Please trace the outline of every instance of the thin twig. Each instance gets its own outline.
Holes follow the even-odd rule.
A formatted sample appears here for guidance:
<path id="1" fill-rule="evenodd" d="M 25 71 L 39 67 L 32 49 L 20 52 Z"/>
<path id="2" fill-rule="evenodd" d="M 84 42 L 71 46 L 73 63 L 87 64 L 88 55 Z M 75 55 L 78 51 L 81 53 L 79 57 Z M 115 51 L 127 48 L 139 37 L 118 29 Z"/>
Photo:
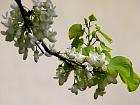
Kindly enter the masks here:
<path id="1" fill-rule="evenodd" d="M 63 56 L 58 54 L 57 52 L 53 52 L 50 50 L 49 49 L 43 41 L 41 41 L 41 44 L 45 51 L 50 54 L 58 58 L 63 61 L 69 63 L 67 62 L 72 63 L 79 66 L 83 68 L 85 68 L 85 66 L 73 60 L 67 58 Z"/>

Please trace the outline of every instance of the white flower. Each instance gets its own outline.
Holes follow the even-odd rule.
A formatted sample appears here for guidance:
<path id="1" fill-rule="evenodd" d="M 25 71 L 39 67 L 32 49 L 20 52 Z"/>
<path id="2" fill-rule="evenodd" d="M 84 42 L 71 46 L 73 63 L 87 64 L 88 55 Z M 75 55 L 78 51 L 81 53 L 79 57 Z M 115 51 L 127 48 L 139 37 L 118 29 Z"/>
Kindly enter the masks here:
<path id="1" fill-rule="evenodd" d="M 47 23 L 51 25 L 52 23 L 53 25 L 54 20 L 53 22 L 53 17 L 49 17 L 47 20 Z"/>
<path id="2" fill-rule="evenodd" d="M 40 27 L 41 27 L 43 31 L 47 30 L 52 27 L 50 25 L 43 22 L 42 21 Z"/>
<path id="3" fill-rule="evenodd" d="M 87 62 L 91 65 L 95 64 L 95 63 L 99 58 L 98 54 L 97 53 L 93 53 L 91 54 L 90 52 L 89 57 L 86 58 Z"/>
<path id="4" fill-rule="evenodd" d="M 8 10 L 5 15 L 2 14 L 3 19 L 7 19 L 8 15 Z"/>
<path id="5" fill-rule="evenodd" d="M 17 10 L 18 5 L 15 3 L 14 3 L 10 5 L 11 8 L 15 10 L 16 8 Z"/>
<path id="6" fill-rule="evenodd" d="M 87 62 L 86 67 L 87 71 L 92 71 L 93 70 L 93 66 L 92 66 L 88 63 Z"/>
<path id="7" fill-rule="evenodd" d="M 67 52 L 66 50 L 66 54 L 70 59 L 74 59 L 76 55 L 75 47 L 71 48 L 68 48 Z"/>
<path id="8" fill-rule="evenodd" d="M 105 59 L 105 55 L 106 54 L 102 53 L 99 58 L 99 59 L 102 64 L 103 65 L 107 65 L 108 63 L 109 62 Z"/>
<path id="9" fill-rule="evenodd" d="M 92 66 L 96 68 L 101 68 L 101 70 L 106 71 L 107 68 L 106 66 L 108 64 L 108 61 L 105 59 L 105 54 L 103 53 L 100 55 L 96 53 L 93 53 L 93 54 L 89 54 L 89 57 L 86 58 L 86 60 Z M 88 66 L 87 66 L 88 67 Z M 88 69 L 89 69 L 89 68 Z"/>
<path id="10" fill-rule="evenodd" d="M 53 17 L 57 17 L 57 15 L 54 10 L 55 8 L 51 9 L 49 9 L 48 12 L 49 15 Z"/>
<path id="11" fill-rule="evenodd" d="M 46 12 L 45 11 L 41 11 L 40 20 L 42 22 L 46 22 L 47 18 Z"/>
<path id="12" fill-rule="evenodd" d="M 40 6 L 41 4 L 40 0 L 32 0 L 32 1 L 35 7 L 36 6 Z"/>
<path id="13" fill-rule="evenodd" d="M 55 32 L 48 31 L 46 34 L 47 39 L 51 42 L 54 43 L 56 42 L 56 38 L 55 37 L 57 33 L 54 31 Z"/>
<path id="14" fill-rule="evenodd" d="M 78 92 L 78 86 L 75 84 L 70 88 L 67 90 L 71 90 L 71 92 L 76 94 L 77 96 Z"/>
<path id="15" fill-rule="evenodd" d="M 1 22 L 5 27 L 9 27 L 11 24 L 9 20 L 10 19 L 3 19 Z"/>
<path id="16" fill-rule="evenodd" d="M 52 0 L 46 0 L 46 7 L 48 8 L 52 8 L 53 6 L 52 2 L 50 1 Z"/>
<path id="17" fill-rule="evenodd" d="M 51 17 L 57 17 L 56 13 L 55 12 L 55 5 L 54 7 L 51 1 L 52 0 L 46 0 L 46 6 L 48 9 L 48 16 Z"/>
<path id="18" fill-rule="evenodd" d="M 53 52 L 57 52 L 56 49 L 54 49 L 55 44 L 51 44 L 53 45 L 49 44 L 49 50 L 51 50 Z"/>
<path id="19" fill-rule="evenodd" d="M 29 35 L 30 39 L 30 43 L 34 46 L 36 45 L 35 42 L 37 42 L 37 38 L 36 37 L 31 35 L 30 33 Z"/>
<path id="20" fill-rule="evenodd" d="M 86 57 L 80 53 L 76 53 L 76 55 L 75 60 L 80 63 L 83 63 Z"/>
<path id="21" fill-rule="evenodd" d="M 109 63 L 105 60 L 105 54 L 103 53 L 100 55 L 99 56 L 97 60 L 94 65 L 96 67 L 100 67 L 104 69 L 106 69 L 106 65 Z"/>

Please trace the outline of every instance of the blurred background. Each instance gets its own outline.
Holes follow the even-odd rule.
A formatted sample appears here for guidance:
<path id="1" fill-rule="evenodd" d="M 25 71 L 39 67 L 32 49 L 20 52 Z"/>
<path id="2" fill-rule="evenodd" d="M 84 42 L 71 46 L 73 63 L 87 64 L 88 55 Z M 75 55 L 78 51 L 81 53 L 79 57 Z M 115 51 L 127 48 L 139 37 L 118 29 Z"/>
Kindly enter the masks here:
<path id="1" fill-rule="evenodd" d="M 72 85 L 72 80 L 69 79 L 67 83 L 62 87 L 58 86 L 58 81 L 53 79 L 55 75 L 55 71 L 59 63 L 58 59 L 53 57 L 51 58 L 41 57 L 38 63 L 33 62 L 33 54 L 31 53 L 26 61 L 22 61 L 22 55 L 18 55 L 18 49 L 13 46 L 13 43 L 9 43 L 4 41 L 4 37 L 0 35 L 0 105 L 140 105 L 140 88 L 136 91 L 132 93 L 128 93 L 126 86 L 120 82 L 116 85 L 107 86 L 106 91 L 107 93 L 103 97 L 99 97 L 96 101 L 93 97 L 94 89 L 88 89 L 83 92 L 79 92 L 79 95 L 77 96 L 71 93 L 68 89 Z M 110 35 L 113 39 L 113 43 L 111 46 L 113 49 L 112 56 L 119 55 L 124 55 L 132 60 L 135 71 L 140 74 L 140 0 L 53 0 L 53 3 L 57 6 L 56 11 L 59 16 L 55 21 L 53 27 L 58 33 L 57 37 L 56 48 L 63 51 L 69 46 L 70 42 L 68 39 L 68 30 L 71 25 L 75 23 L 83 23 L 83 18 L 88 16 L 94 13 L 98 20 L 98 22 L 102 27 L 103 31 Z M 8 10 L 10 9 L 9 5 L 15 1 L 13 0 L 1 0 L 0 5 L 0 16 Z M 24 5 L 31 8 L 31 0 L 22 0 Z M 6 29 L 0 24 L 0 29 L 1 30 Z"/>

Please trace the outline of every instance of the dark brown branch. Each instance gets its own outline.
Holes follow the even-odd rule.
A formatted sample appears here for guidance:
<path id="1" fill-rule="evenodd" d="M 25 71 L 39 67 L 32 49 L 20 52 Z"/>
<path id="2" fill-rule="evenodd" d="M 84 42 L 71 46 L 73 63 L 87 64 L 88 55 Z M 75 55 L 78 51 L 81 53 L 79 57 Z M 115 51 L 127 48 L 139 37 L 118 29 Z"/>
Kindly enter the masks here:
<path id="1" fill-rule="evenodd" d="M 40 46 L 39 46 L 37 42 L 35 42 L 35 44 L 44 55 L 44 52 Z"/>
<path id="2" fill-rule="evenodd" d="M 28 12 L 24 9 L 22 4 L 21 1 L 22 0 L 15 0 L 15 1 L 17 4 L 20 10 L 22 17 L 24 21 L 25 28 L 27 28 L 28 32 L 31 33 L 31 31 L 28 24 L 31 23 L 29 19 L 26 18 L 29 17 L 28 14 Z"/>
<path id="3" fill-rule="evenodd" d="M 46 45 L 43 41 L 41 41 L 42 43 L 41 44 L 45 51 L 50 54 L 58 58 L 66 63 L 73 64 L 77 65 L 83 68 L 85 68 L 85 66 L 73 60 L 67 58 L 61 55 L 58 55 L 60 54 L 56 52 L 52 52 Z"/>

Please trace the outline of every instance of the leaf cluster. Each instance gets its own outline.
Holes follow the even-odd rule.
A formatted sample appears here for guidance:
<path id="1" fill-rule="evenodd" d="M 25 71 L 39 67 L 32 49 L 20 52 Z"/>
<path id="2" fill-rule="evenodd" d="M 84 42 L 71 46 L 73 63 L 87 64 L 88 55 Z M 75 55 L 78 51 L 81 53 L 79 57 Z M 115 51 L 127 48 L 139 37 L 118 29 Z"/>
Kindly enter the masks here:
<path id="1" fill-rule="evenodd" d="M 112 43 L 112 39 L 105 33 L 104 33 L 96 22 L 97 20 L 95 16 L 94 15 L 90 15 L 89 17 L 84 19 L 84 25 L 80 24 L 75 24 L 70 27 L 69 32 L 69 38 L 72 42 L 71 44 L 72 48 L 76 48 L 77 53 L 81 53 L 83 55 L 87 57 L 89 57 L 91 53 L 96 53 L 100 55 L 105 53 L 105 58 L 108 62 L 107 66 L 106 64 L 106 69 L 104 70 L 98 66 L 96 66 L 100 64 L 97 64 L 93 65 L 93 69 L 89 72 L 87 69 L 74 64 L 70 65 L 63 63 L 58 67 L 56 75 L 57 75 L 57 79 L 59 79 L 59 85 L 63 85 L 67 80 L 69 76 L 69 75 L 73 70 L 74 80 L 72 87 L 68 89 L 73 93 L 78 94 L 78 91 L 83 91 L 87 89 L 88 88 L 97 87 L 95 90 L 94 94 L 94 98 L 97 100 L 98 96 L 102 96 L 106 93 L 105 89 L 107 85 L 113 84 L 117 84 L 117 80 L 118 74 L 124 84 L 126 84 L 129 91 L 130 92 L 135 91 L 138 87 L 140 83 L 140 77 L 133 70 L 132 64 L 130 60 L 126 57 L 120 56 L 111 57 L 110 51 L 112 50 L 111 48 L 107 46 L 106 42 L 103 41 L 100 37 L 102 36 L 108 43 Z M 85 62 L 81 63 L 85 65 Z"/>

